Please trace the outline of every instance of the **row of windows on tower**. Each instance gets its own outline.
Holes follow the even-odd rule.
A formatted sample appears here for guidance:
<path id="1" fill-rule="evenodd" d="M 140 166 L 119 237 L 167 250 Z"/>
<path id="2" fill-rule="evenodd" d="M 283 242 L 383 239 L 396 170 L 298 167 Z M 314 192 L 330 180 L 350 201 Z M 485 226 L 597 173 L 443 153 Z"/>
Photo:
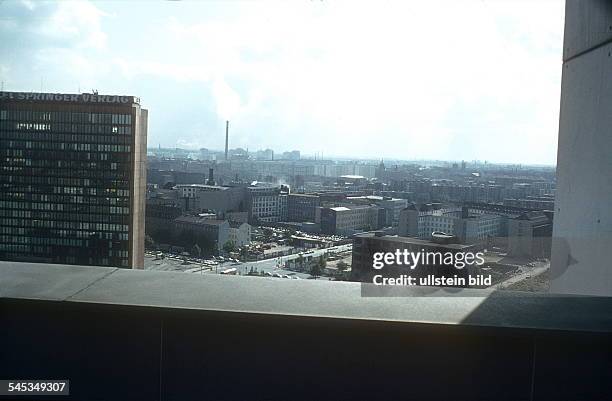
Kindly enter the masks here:
<path id="1" fill-rule="evenodd" d="M 75 112 L 63 111 L 45 111 L 23 110 L 0 110 L 0 120 L 26 121 L 31 122 L 46 122 L 75 123 L 106 124 L 119 124 L 128 125 L 132 123 L 132 114 L 98 113 Z"/>

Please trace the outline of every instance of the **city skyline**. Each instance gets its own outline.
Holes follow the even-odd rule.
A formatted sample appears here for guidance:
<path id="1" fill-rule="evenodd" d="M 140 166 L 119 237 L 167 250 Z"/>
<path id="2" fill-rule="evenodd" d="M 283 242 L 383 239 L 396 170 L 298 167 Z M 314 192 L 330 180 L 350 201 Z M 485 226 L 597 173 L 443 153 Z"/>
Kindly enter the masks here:
<path id="1" fill-rule="evenodd" d="M 463 162 L 470 164 L 485 165 L 504 167 L 547 168 L 555 169 L 557 164 L 533 163 L 526 163 L 496 162 L 483 159 L 479 160 L 445 159 L 416 159 L 388 158 L 337 156 L 335 155 L 329 156 L 322 152 L 316 152 L 312 154 L 302 153 L 299 149 L 285 150 L 278 151 L 272 148 L 249 148 L 233 147 L 230 145 L 229 150 L 241 149 L 247 151 L 251 161 L 298 161 L 302 160 L 315 161 L 356 162 L 374 164 L 378 165 L 381 161 L 390 167 L 397 163 L 402 164 L 410 164 L 437 165 L 440 163 L 451 165 L 455 163 L 459 164 Z M 224 149 L 207 148 L 193 149 L 177 147 L 163 147 L 157 146 L 150 146 L 146 149 L 151 156 L 164 156 L 163 154 L 167 152 L 182 152 L 190 156 L 198 156 L 191 159 L 206 161 L 224 162 L 223 157 Z M 255 154 L 272 149 L 274 155 L 274 159 L 257 159 Z M 218 156 L 217 160 L 207 159 L 201 159 L 199 155 L 203 149 Z M 283 158 L 283 154 L 296 151 L 300 153 L 300 158 L 292 160 Z M 158 154 L 160 150 L 162 154 Z"/>
<path id="2" fill-rule="evenodd" d="M 8 1 L 1 3 L 0 35 L 7 39 L 0 44 L 0 80 L 5 91 L 77 92 L 126 93 L 141 97 L 152 111 L 148 138 L 150 146 L 223 149 L 225 119 L 230 119 L 230 148 L 299 150 L 306 154 L 321 153 L 333 157 L 435 160 L 484 160 L 497 163 L 556 165 L 563 15 L 563 2 L 485 2 L 387 3 L 377 6 L 367 3 L 306 2 L 293 4 L 232 2 L 154 3 L 145 9 L 138 3 L 90 2 L 58 2 L 43 3 Z"/>

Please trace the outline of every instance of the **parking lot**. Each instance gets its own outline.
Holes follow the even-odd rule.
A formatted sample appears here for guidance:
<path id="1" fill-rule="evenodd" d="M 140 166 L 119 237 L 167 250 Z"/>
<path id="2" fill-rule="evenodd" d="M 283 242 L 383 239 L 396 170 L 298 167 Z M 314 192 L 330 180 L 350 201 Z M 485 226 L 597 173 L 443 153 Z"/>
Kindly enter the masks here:
<path id="1" fill-rule="evenodd" d="M 205 274 L 228 274 L 247 275 L 251 271 L 256 272 L 265 277 L 291 279 L 312 279 L 311 275 L 306 272 L 300 272 L 284 269 L 285 262 L 289 260 L 296 259 L 301 255 L 299 254 L 318 257 L 330 252 L 350 251 L 352 244 L 346 244 L 334 247 L 319 249 L 312 249 L 299 253 L 273 258 L 250 262 L 242 262 L 232 259 L 221 257 L 202 259 L 194 258 L 187 255 L 180 255 L 149 251 L 145 252 L 145 269 L 149 270 L 166 271 Z M 328 280 L 328 277 L 319 277 L 320 280 Z"/>

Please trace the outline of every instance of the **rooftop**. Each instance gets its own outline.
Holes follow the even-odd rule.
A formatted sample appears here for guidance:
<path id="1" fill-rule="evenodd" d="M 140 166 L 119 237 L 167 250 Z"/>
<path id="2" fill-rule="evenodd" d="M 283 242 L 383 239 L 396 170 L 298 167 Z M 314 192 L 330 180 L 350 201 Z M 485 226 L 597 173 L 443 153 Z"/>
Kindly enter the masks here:
<path id="1" fill-rule="evenodd" d="M 133 96 L 113 95 L 103 95 L 96 93 L 68 94 L 69 93 L 47 93 L 25 92 L 0 92 L 0 101 L 22 102 L 69 103 L 91 104 L 104 105 L 128 105 L 141 103 L 139 99 Z"/>
<path id="2" fill-rule="evenodd" d="M 175 219 L 174 221 L 182 223 L 187 223 L 203 225 L 220 225 L 226 222 L 224 220 L 212 219 L 205 216 L 204 217 L 196 216 L 182 216 Z"/>
<path id="3" fill-rule="evenodd" d="M 205 190 L 217 191 L 230 189 L 230 187 L 220 186 L 215 185 L 195 184 L 179 184 L 175 186 L 178 188 L 195 188 Z"/>

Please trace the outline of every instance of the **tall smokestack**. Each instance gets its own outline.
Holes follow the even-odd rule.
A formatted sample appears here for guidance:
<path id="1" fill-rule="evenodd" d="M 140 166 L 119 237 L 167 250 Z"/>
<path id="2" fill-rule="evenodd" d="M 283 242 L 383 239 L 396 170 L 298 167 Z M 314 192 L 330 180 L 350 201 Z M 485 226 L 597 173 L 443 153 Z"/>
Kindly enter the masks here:
<path id="1" fill-rule="evenodd" d="M 225 159 L 227 162 L 228 158 L 228 146 L 229 132 L 228 134 L 229 126 L 229 121 L 226 121 L 226 130 L 225 147 Z"/>

